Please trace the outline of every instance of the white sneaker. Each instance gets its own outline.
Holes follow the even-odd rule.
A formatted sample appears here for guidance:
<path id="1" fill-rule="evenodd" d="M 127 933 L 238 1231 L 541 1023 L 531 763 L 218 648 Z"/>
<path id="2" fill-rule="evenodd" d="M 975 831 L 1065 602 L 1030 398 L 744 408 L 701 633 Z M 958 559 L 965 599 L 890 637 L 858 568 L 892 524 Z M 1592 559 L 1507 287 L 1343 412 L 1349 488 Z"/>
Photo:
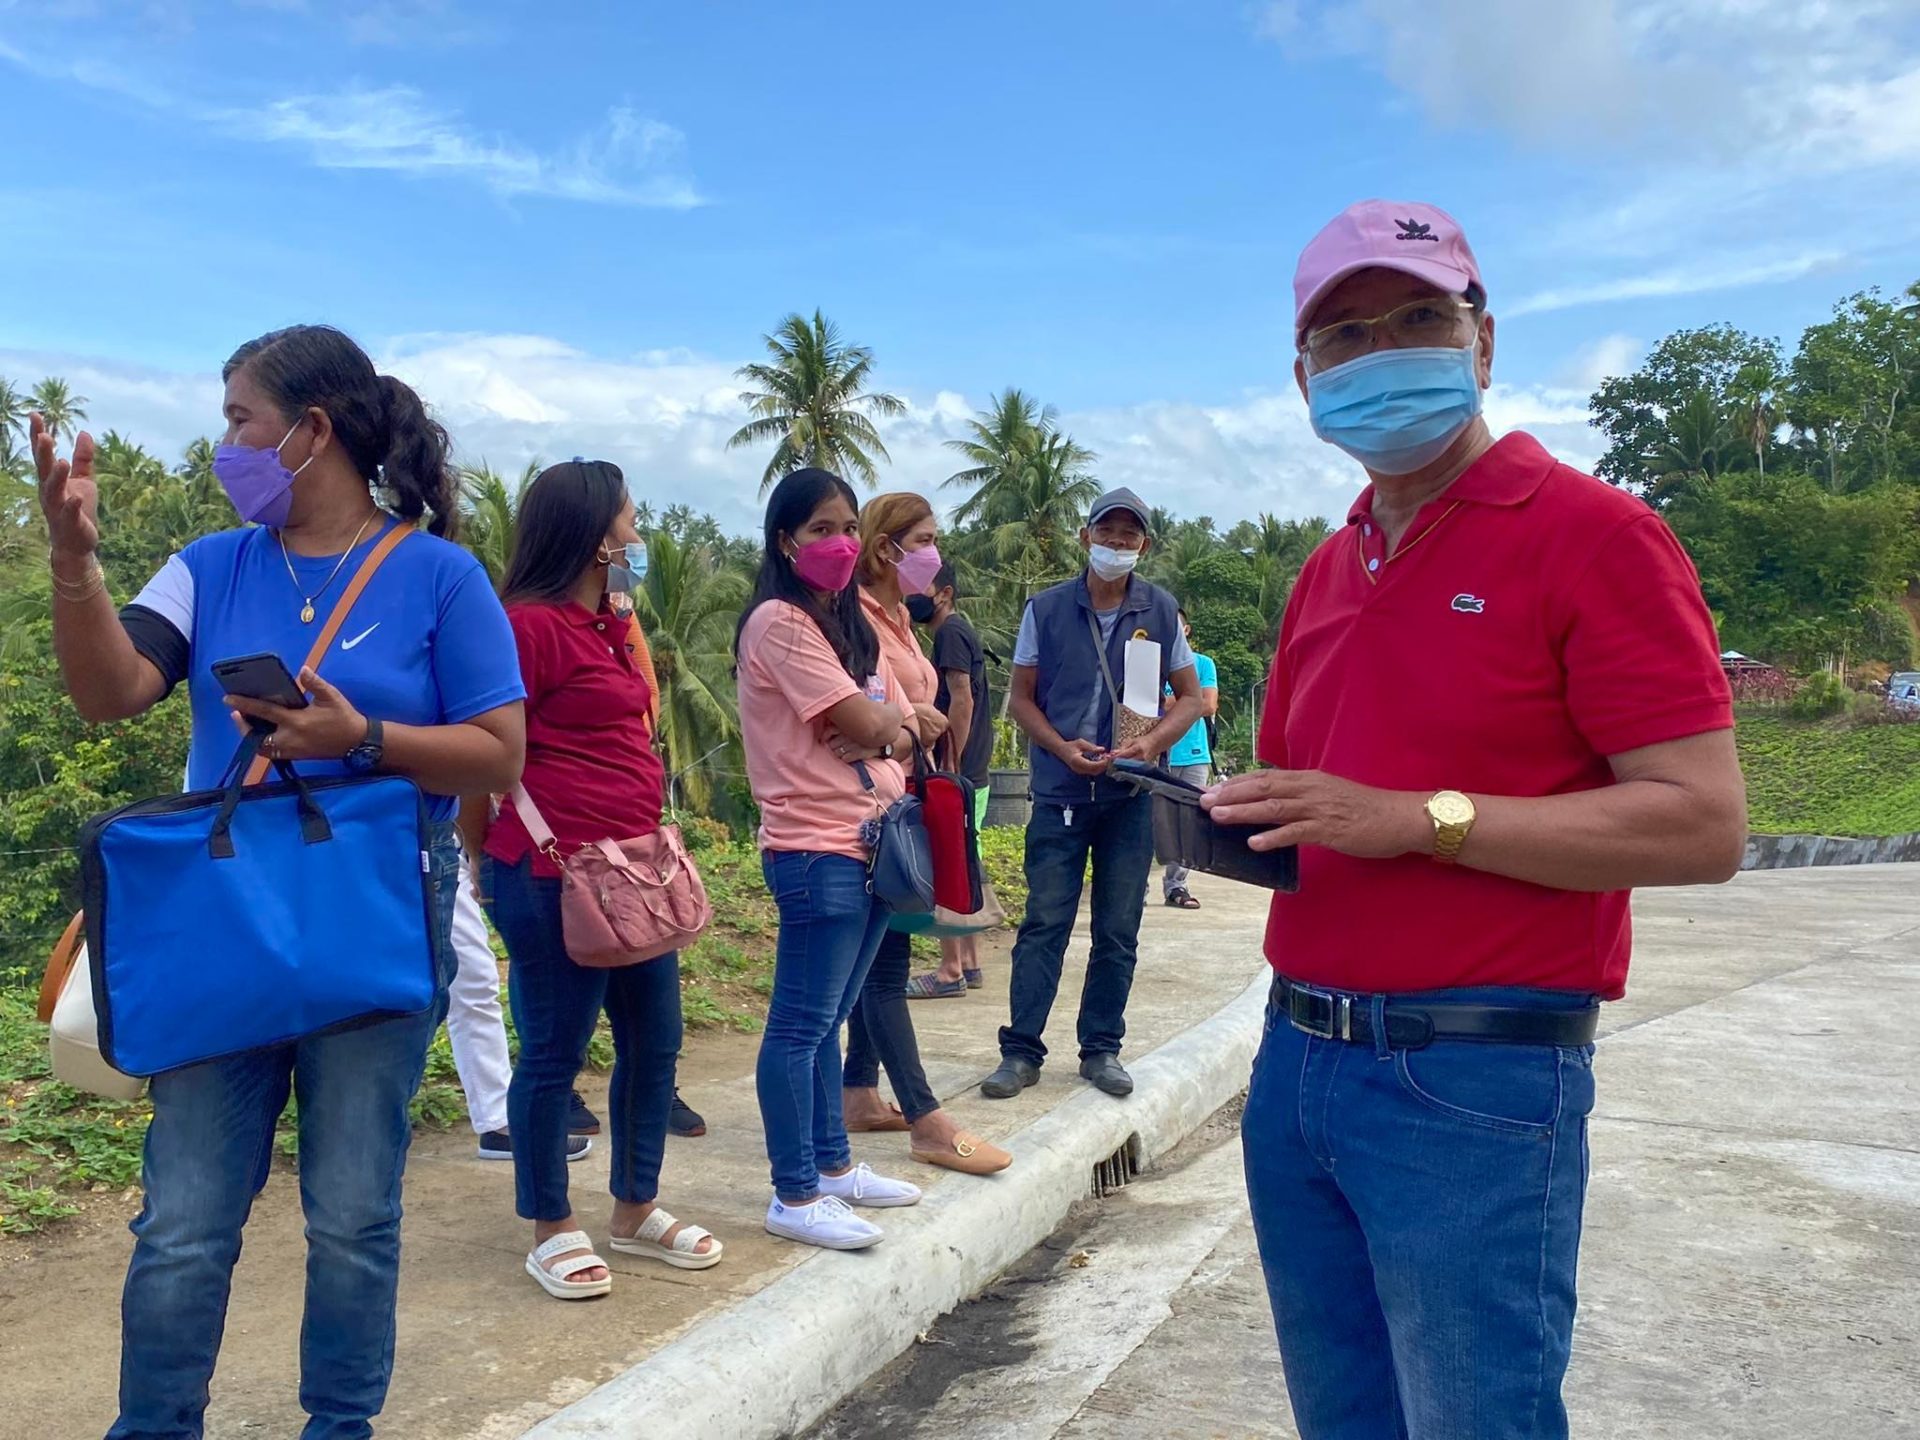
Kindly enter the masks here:
<path id="1" fill-rule="evenodd" d="M 878 1175 L 866 1164 L 862 1163 L 844 1175 L 833 1177 L 821 1174 L 819 1184 L 823 1195 L 833 1196 L 850 1204 L 874 1208 L 906 1207 L 916 1204 L 921 1200 L 921 1189 L 908 1182 Z"/>
<path id="2" fill-rule="evenodd" d="M 860 1217 L 846 1204 L 832 1195 L 824 1194 L 808 1205 L 786 1205 L 776 1195 L 770 1203 L 765 1222 L 766 1231 L 799 1242 L 842 1251 L 861 1250 L 877 1243 L 884 1237 L 881 1229 Z"/>

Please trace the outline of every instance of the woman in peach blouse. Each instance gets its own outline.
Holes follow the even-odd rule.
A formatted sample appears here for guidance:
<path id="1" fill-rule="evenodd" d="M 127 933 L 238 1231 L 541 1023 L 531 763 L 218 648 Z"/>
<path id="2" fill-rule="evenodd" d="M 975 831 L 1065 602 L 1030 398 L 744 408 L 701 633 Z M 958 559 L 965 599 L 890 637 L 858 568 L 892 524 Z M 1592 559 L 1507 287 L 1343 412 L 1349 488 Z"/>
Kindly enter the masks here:
<path id="1" fill-rule="evenodd" d="M 889 908 L 867 888 L 869 826 L 904 790 L 895 748 L 910 746 L 918 728 L 859 603 L 852 579 L 859 552 L 856 498 L 843 479 L 810 467 L 784 476 L 769 498 L 762 563 L 735 641 L 740 722 L 749 783 L 760 810 L 763 872 L 779 913 L 773 992 L 755 1071 L 774 1189 L 765 1227 L 775 1235 L 829 1249 L 862 1249 L 881 1239 L 881 1229 L 853 1209 L 910 1206 L 921 1197 L 917 1187 L 854 1163 L 841 1111 L 842 1083 L 839 1034 L 886 928 Z"/>
<path id="2" fill-rule="evenodd" d="M 843 1110 L 849 1131 L 910 1131 L 912 1158 L 928 1164 L 979 1175 L 995 1173 L 1012 1163 L 1008 1153 L 959 1128 L 934 1095 L 922 1066 L 906 995 L 911 956 L 909 934 L 890 929 L 881 942 L 849 1020 L 849 1039 L 843 1073 Z M 920 734 L 931 748 L 947 729 L 947 719 L 934 705 L 939 678 L 918 643 L 905 602 L 906 595 L 927 594 L 942 563 L 936 543 L 937 526 L 931 504 L 917 493 L 889 493 L 871 499 L 861 514 L 859 572 L 860 605 L 879 642 L 880 655 L 900 684 L 901 698 L 918 719 Z M 878 1087 L 879 1068 L 883 1063 L 901 1108 L 883 1102 Z"/>

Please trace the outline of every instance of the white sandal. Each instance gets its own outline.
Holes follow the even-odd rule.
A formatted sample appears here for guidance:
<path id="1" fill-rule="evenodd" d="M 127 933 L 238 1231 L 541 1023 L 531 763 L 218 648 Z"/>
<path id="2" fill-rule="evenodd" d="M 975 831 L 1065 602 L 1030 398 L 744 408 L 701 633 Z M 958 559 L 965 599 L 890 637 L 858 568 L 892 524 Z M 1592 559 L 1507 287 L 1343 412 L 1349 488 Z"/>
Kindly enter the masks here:
<path id="1" fill-rule="evenodd" d="M 573 1281 L 570 1277 L 584 1270 L 595 1268 L 607 1269 L 606 1262 L 591 1250 L 591 1239 L 585 1232 L 576 1230 L 553 1236 L 530 1252 L 525 1263 L 526 1269 L 549 1295 L 562 1300 L 586 1299 L 610 1293 L 612 1281 L 611 1272 L 597 1280 Z M 587 1253 L 572 1256 L 549 1268 L 546 1262 L 566 1252 L 579 1250 Z"/>
<path id="2" fill-rule="evenodd" d="M 694 1225 L 685 1225 L 670 1246 L 661 1243 L 661 1239 L 677 1222 L 674 1216 L 656 1205 L 633 1237 L 625 1237 L 609 1234 L 610 1245 L 616 1251 L 660 1260 L 673 1267 L 688 1270 L 703 1270 L 717 1264 L 722 1258 L 724 1247 L 709 1231 Z M 695 1248 L 704 1239 L 713 1240 L 711 1251 L 700 1253 Z"/>

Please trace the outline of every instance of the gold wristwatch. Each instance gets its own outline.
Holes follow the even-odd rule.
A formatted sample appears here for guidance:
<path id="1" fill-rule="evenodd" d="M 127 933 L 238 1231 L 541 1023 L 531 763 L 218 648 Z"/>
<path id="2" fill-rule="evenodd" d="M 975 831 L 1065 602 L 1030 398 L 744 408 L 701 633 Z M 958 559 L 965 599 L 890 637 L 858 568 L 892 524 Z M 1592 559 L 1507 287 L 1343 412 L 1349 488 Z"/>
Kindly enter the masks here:
<path id="1" fill-rule="evenodd" d="M 1435 837 L 1434 859 L 1443 864 L 1454 864 L 1473 826 L 1477 813 L 1472 801 L 1463 793 L 1442 789 L 1426 801 L 1425 810 L 1434 827 Z"/>

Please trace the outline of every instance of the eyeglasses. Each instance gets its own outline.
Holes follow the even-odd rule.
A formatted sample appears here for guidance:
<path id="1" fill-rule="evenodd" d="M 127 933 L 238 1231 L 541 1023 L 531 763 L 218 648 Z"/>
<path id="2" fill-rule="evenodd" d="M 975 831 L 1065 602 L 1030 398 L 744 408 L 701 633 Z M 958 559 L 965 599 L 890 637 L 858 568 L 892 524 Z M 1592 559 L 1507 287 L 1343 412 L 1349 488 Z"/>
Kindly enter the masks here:
<path id="1" fill-rule="evenodd" d="M 1319 373 L 1356 359 L 1383 345 L 1393 348 L 1463 348 L 1473 340 L 1473 307 L 1462 297 L 1448 296 L 1412 301 L 1378 317 L 1348 319 L 1309 332 L 1300 347 L 1309 373 Z"/>

